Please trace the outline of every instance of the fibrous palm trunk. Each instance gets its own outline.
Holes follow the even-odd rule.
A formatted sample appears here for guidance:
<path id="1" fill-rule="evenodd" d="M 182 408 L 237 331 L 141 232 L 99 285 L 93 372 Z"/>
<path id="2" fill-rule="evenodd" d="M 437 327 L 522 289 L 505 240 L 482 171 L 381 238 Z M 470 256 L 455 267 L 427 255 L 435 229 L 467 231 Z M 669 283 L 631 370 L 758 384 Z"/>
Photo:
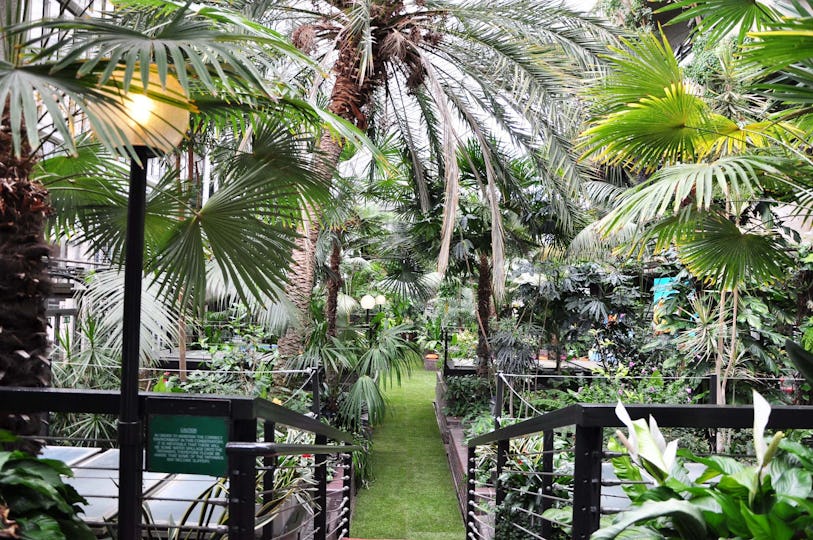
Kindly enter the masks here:
<path id="1" fill-rule="evenodd" d="M 478 335 L 477 355 L 478 359 L 477 374 L 483 376 L 488 375 L 490 367 L 490 347 L 488 342 L 490 333 L 489 324 L 491 313 L 492 281 L 492 273 L 491 264 L 488 255 L 482 253 L 480 256 L 477 297 L 477 313 L 479 330 Z"/>
<path id="2" fill-rule="evenodd" d="M 315 281 L 316 263 L 315 259 L 316 247 L 320 226 L 318 217 L 314 209 L 309 209 L 293 254 L 293 261 L 290 269 L 287 292 L 288 297 L 297 308 L 303 324 L 309 310 L 311 296 Z M 356 81 L 352 69 L 348 69 L 347 51 L 352 51 L 352 47 L 344 46 L 342 56 L 346 61 L 337 63 L 337 78 L 332 91 L 328 111 L 357 125 L 365 126 L 366 118 L 360 112 L 373 90 L 368 81 L 362 88 Z M 319 141 L 319 160 L 318 173 L 330 177 L 338 164 L 341 152 L 341 142 L 326 132 Z M 302 350 L 304 340 L 303 325 L 299 324 L 290 329 L 277 343 L 281 358 L 292 358 Z M 326 316 L 329 328 L 335 329 L 336 323 L 335 318 L 340 278 L 338 272 L 328 277 L 326 307 Z M 335 266 L 337 270 L 340 260 L 340 254 Z"/>
<path id="3" fill-rule="evenodd" d="M 41 186 L 30 181 L 31 161 L 14 157 L 8 128 L 8 118 L 2 118 L 0 134 L 0 386 L 45 387 L 50 383 L 49 344 L 45 304 L 51 287 L 46 271 L 49 248 L 44 241 L 45 220 L 50 210 L 45 189 Z M 40 429 L 40 417 L 33 415 L 1 411 L 0 416 L 0 427 L 22 436 L 38 435 Z M 41 444 L 31 440 L 21 440 L 15 447 L 34 452 L 39 450 Z"/>

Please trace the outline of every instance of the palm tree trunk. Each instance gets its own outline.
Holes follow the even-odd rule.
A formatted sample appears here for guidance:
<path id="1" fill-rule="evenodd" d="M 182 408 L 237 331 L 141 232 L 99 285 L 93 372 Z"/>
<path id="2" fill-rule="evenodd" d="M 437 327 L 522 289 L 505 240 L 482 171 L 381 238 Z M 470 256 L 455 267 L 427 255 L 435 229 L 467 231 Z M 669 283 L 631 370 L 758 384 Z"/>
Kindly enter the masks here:
<path id="1" fill-rule="evenodd" d="M 490 261 L 488 255 L 482 253 L 480 257 L 478 282 L 477 299 L 477 313 L 479 332 L 477 351 L 478 362 L 477 369 L 477 374 L 483 376 L 488 375 L 490 366 L 490 349 L 488 341 L 490 332 L 489 327 L 489 322 L 491 314 L 492 282 Z"/>
<path id="2" fill-rule="evenodd" d="M 315 280 L 316 261 L 315 254 L 320 227 L 318 215 L 314 209 L 308 209 L 308 214 L 300 231 L 301 236 L 293 253 L 293 257 L 286 294 L 296 307 L 301 319 L 278 340 L 278 350 L 283 360 L 297 355 L 302 351 L 304 343 L 304 330 Z M 373 89 L 368 81 L 362 89 L 354 75 L 353 65 L 357 64 L 357 60 L 350 59 L 347 63 L 338 62 L 336 66 L 341 66 L 332 91 L 328 111 L 362 128 L 366 126 L 366 115 L 361 111 Z M 324 132 L 319 142 L 318 173 L 330 178 L 339 162 L 341 151 L 341 144 L 332 134 Z M 329 308 L 332 300 L 328 297 L 326 307 L 329 328 L 336 325 L 334 309 L 331 320 Z M 327 286 L 329 294 L 333 286 L 338 294 L 339 284 L 330 283 L 338 277 L 329 276 Z M 342 58 L 351 53 L 352 47 L 342 47 Z M 334 307 L 337 296 L 333 300 Z"/>
<path id="3" fill-rule="evenodd" d="M 3 117 L 0 132 L 0 386 L 43 387 L 50 385 L 49 344 L 45 306 L 50 290 L 50 282 L 46 270 L 49 247 L 44 240 L 45 220 L 50 211 L 46 189 L 30 181 L 31 159 L 14 157 L 8 129 L 8 117 Z M 0 428 L 25 436 L 38 434 L 40 430 L 40 418 L 36 415 L 0 413 Z M 15 446 L 36 453 L 41 445 L 35 441 L 23 440 Z"/>
<path id="4" fill-rule="evenodd" d="M 293 252 L 286 293 L 291 302 L 296 306 L 299 318 L 278 341 L 278 348 L 280 356 L 283 360 L 295 357 L 303 350 L 305 330 L 310 308 L 310 301 L 315 281 L 316 259 L 316 247 L 320 230 L 318 211 L 313 208 L 307 208 L 299 231 L 300 235 Z M 318 174 L 329 177 L 338 163 L 341 149 L 338 141 L 327 133 L 322 136 L 319 145 L 319 158 Z"/>
<path id="5" fill-rule="evenodd" d="M 329 274 L 327 284 L 327 295 L 325 311 L 327 322 L 327 334 L 332 337 L 336 336 L 338 293 L 342 285 L 342 281 L 340 272 L 341 250 L 338 239 L 333 244 L 329 264 Z"/>

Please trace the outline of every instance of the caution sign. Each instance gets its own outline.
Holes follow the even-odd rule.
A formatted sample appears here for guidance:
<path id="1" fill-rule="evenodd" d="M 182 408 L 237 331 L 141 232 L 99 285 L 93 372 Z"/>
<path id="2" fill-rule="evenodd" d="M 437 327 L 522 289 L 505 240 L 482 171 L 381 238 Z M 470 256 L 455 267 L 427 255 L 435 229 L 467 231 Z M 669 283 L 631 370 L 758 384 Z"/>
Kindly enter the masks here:
<path id="1" fill-rule="evenodd" d="M 153 472 L 182 473 L 218 476 L 225 476 L 227 471 L 226 444 L 228 440 L 228 420 L 224 417 L 177 415 L 150 415 L 148 422 L 147 469 Z"/>

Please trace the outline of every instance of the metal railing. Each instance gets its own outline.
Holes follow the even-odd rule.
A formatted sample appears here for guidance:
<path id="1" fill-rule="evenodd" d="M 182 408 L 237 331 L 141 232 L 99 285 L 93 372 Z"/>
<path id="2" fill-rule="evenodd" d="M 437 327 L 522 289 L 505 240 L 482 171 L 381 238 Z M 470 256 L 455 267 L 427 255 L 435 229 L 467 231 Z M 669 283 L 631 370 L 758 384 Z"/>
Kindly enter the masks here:
<path id="1" fill-rule="evenodd" d="M 343 538 L 348 534 L 354 488 L 352 453 L 359 450 L 352 435 L 323 423 L 313 416 L 304 415 L 260 398 L 141 392 L 138 397 L 139 416 L 142 420 L 154 415 L 223 417 L 228 423 L 228 436 L 225 448 L 227 471 L 225 478 L 184 474 L 145 473 L 142 496 L 131 504 L 145 509 L 161 502 L 184 502 L 190 505 L 206 503 L 210 508 L 219 507 L 217 522 L 193 525 L 171 521 L 162 525 L 142 521 L 141 530 L 193 530 L 200 533 L 196 538 L 223 538 L 227 532 L 229 540 L 271 540 L 292 533 L 280 526 L 279 520 L 285 519 L 281 499 L 294 492 L 308 494 L 308 519 L 297 533 L 297 538 L 312 538 L 316 540 L 331 540 Z M 115 415 L 119 409 L 120 395 L 117 391 L 2 387 L 0 391 L 0 409 L 12 413 L 83 413 Z M 295 467 L 301 470 L 312 469 L 312 482 L 285 493 L 275 493 L 274 476 L 281 471 L 277 461 L 282 456 L 305 456 Z M 71 465 L 77 473 L 78 488 L 86 476 L 104 480 L 106 489 L 117 485 L 120 471 L 116 465 L 95 466 L 88 459 Z M 167 484 L 184 482 L 215 483 L 219 494 L 205 497 L 168 495 Z M 274 436 L 280 425 L 305 434 L 312 440 L 304 444 L 278 444 Z M 92 524 L 116 532 L 115 513 L 102 515 Z M 115 497 L 115 490 L 85 495 L 97 501 Z M 337 496 L 329 497 L 329 467 L 334 471 Z M 98 459 L 105 449 L 98 448 L 92 459 Z"/>
<path id="2" fill-rule="evenodd" d="M 604 460 L 618 456 L 604 451 L 604 428 L 623 426 L 615 414 L 615 406 L 599 404 L 577 404 L 469 439 L 467 443 L 467 489 L 465 513 L 466 538 L 473 540 L 493 538 L 502 527 L 512 527 L 523 532 L 528 538 L 549 539 L 569 528 L 572 539 L 585 540 L 598 528 L 600 515 L 618 512 L 624 505 L 623 483 L 612 476 Z M 725 428 L 745 429 L 753 426 L 753 408 L 748 406 L 687 405 L 626 405 L 632 419 L 652 416 L 662 428 L 720 429 Z M 813 427 L 813 406 L 776 406 L 772 408 L 768 429 L 800 429 Z M 498 509 L 508 495 L 517 492 L 535 503 L 519 509 L 535 525 L 532 529 L 522 524 L 509 522 Z M 535 478 L 540 488 L 532 490 L 516 487 L 507 481 L 511 474 Z M 546 510 L 557 508 L 560 514 L 553 515 Z M 565 511 L 570 514 L 567 520 L 560 517 Z M 557 459 L 567 454 L 568 459 Z"/>

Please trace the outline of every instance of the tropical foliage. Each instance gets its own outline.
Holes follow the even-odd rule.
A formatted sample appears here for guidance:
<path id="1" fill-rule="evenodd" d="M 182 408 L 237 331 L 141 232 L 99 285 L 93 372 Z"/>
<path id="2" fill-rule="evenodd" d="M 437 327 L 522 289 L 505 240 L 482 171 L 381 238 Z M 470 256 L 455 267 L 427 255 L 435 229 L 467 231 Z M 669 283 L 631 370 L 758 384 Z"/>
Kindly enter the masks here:
<path id="1" fill-rule="evenodd" d="M 698 457 L 686 452 L 677 458 L 677 441 L 666 443 L 654 420 L 631 420 L 621 404 L 617 408 L 618 415 L 628 428 L 628 436 L 618 434 L 627 455 L 613 459 L 618 477 L 635 483 L 625 486 L 625 490 L 633 501 L 633 506 L 616 517 L 613 524 L 603 528 L 592 535 L 592 539 L 611 539 L 623 534 L 634 534 L 639 538 L 775 538 L 780 539 L 809 538 L 813 519 L 813 453 L 803 445 L 784 440 L 780 431 L 766 442 L 765 429 L 770 413 L 770 405 L 754 391 L 754 446 L 756 453 L 755 464 L 744 464 L 725 456 Z M 704 470 L 697 479 L 690 479 L 683 461 L 702 464 Z M 654 487 L 645 486 L 646 481 L 654 482 Z"/>
<path id="2" fill-rule="evenodd" d="M 96 537 L 79 515 L 81 511 L 80 505 L 86 502 L 71 485 L 64 483 L 63 476 L 73 476 L 73 472 L 65 464 L 55 460 L 37 458 L 21 451 L 0 451 L 0 533 L 4 537 L 31 540 L 47 538 L 57 540 L 91 540 Z M 14 438 L 8 432 L 2 431 L 0 437 L 5 443 Z"/>

